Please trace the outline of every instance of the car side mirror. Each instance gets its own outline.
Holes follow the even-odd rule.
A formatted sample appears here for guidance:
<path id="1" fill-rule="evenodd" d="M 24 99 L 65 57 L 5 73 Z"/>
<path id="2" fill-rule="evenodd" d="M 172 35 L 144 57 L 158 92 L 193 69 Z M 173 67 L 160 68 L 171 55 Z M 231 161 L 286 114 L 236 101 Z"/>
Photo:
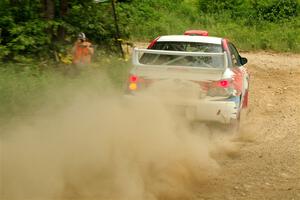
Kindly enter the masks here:
<path id="1" fill-rule="evenodd" d="M 247 58 L 243 57 L 241 57 L 241 64 L 243 65 L 247 63 L 248 62 Z"/>

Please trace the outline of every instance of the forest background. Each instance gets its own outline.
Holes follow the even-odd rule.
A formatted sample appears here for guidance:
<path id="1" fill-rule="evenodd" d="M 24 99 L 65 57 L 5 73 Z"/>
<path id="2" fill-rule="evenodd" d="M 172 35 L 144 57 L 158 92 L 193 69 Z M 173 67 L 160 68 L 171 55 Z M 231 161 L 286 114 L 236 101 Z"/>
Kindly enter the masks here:
<path id="1" fill-rule="evenodd" d="M 51 89 L 69 85 L 80 87 L 88 82 L 89 87 L 96 87 L 98 91 L 102 91 L 104 87 L 103 80 L 100 84 L 98 75 L 104 73 L 117 90 L 122 90 L 131 62 L 120 58 L 118 45 L 120 41 L 124 43 L 141 42 L 148 42 L 160 35 L 173 34 L 180 34 L 189 29 L 201 29 L 208 30 L 210 35 L 228 38 L 235 43 L 238 48 L 244 51 L 267 51 L 300 53 L 300 0 L 147 0 L 0 0 L 0 119 L 0 123 L 16 117 L 25 116 L 37 110 L 42 106 L 46 99 L 51 99 L 56 107 L 67 101 L 62 96 L 48 93 Z M 79 32 L 84 32 L 97 50 L 94 56 L 93 73 L 87 72 L 74 76 L 70 75 L 70 50 Z M 113 4 L 115 8 L 119 32 L 117 31 L 113 13 Z"/>

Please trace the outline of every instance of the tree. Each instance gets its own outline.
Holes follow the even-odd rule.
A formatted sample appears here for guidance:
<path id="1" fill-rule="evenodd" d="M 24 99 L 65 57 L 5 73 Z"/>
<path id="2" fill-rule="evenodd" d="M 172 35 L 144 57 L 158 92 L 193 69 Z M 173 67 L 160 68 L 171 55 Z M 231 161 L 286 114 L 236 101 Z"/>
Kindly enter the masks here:
<path id="1" fill-rule="evenodd" d="M 42 0 L 42 4 L 43 12 L 42 14 L 44 14 L 44 18 L 48 20 L 53 20 L 55 17 L 55 0 Z"/>

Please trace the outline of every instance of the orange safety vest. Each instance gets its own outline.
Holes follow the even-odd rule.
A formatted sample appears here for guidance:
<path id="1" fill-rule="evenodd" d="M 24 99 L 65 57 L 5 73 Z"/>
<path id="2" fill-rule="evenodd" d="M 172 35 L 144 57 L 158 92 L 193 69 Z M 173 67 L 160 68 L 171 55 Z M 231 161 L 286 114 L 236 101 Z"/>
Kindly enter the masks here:
<path id="1" fill-rule="evenodd" d="M 92 54 L 89 49 L 93 45 L 89 42 L 76 42 L 74 46 L 73 59 L 73 64 L 90 64 L 91 62 L 91 58 Z"/>

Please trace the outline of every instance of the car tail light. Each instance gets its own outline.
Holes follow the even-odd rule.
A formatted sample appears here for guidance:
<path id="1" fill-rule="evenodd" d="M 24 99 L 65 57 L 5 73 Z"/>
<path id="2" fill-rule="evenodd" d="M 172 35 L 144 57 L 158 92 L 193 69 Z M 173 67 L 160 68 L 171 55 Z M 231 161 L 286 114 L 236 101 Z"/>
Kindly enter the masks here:
<path id="1" fill-rule="evenodd" d="M 227 88 L 230 84 L 229 80 L 222 80 L 218 82 L 218 86 L 225 88 Z"/>
<path id="2" fill-rule="evenodd" d="M 231 86 L 232 86 L 232 79 L 221 79 L 223 80 L 215 81 L 211 82 L 210 87 L 216 87 L 227 88 Z"/>
<path id="3" fill-rule="evenodd" d="M 137 90 L 138 86 L 137 84 L 138 80 L 138 77 L 135 75 L 130 75 L 129 77 L 128 88 L 130 91 L 134 91 Z"/>
<path id="4" fill-rule="evenodd" d="M 131 74 L 128 79 L 128 88 L 126 88 L 130 91 L 136 91 L 136 90 L 144 88 L 147 84 L 147 81 L 142 77 L 140 77 L 136 75 Z"/>
<path id="5" fill-rule="evenodd" d="M 136 83 L 138 79 L 138 77 L 134 75 L 131 75 L 130 78 L 130 82 L 132 83 Z"/>
<path id="6" fill-rule="evenodd" d="M 231 79 L 221 79 L 223 80 L 215 81 L 211 82 L 211 83 L 208 89 L 208 95 L 211 96 L 228 96 L 232 95 L 234 90 L 233 86 L 232 81 Z"/>
<path id="7" fill-rule="evenodd" d="M 133 91 L 137 90 L 137 84 L 135 83 L 129 83 L 128 89 L 131 91 Z"/>

